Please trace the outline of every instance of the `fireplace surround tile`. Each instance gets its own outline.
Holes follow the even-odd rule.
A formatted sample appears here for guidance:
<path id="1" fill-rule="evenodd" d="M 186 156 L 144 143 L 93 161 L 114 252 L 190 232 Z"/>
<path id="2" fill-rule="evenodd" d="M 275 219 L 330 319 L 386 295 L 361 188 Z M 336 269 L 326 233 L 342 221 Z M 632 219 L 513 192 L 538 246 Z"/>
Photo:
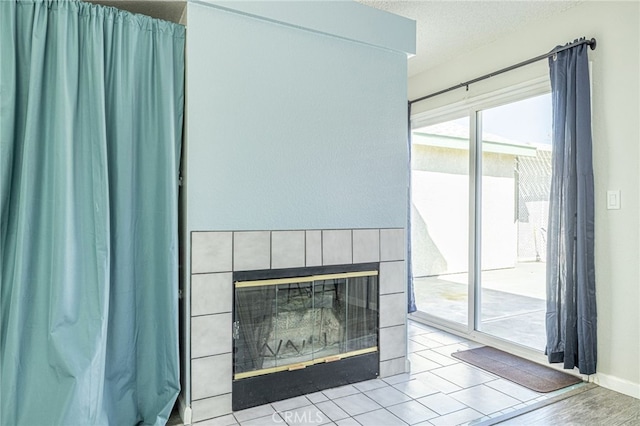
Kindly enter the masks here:
<path id="1" fill-rule="evenodd" d="M 207 315 L 203 316 L 193 317 L 191 321 L 192 336 L 191 347 L 191 357 L 196 358 L 221 354 L 229 352 L 228 342 L 231 341 L 232 335 L 231 336 L 232 313 L 227 314 Z"/>
<path id="2" fill-rule="evenodd" d="M 224 273 L 198 274 L 192 276 L 191 283 L 191 315 L 194 316 L 232 312 L 233 296 L 232 272 L 226 272 Z"/>
<path id="3" fill-rule="evenodd" d="M 380 252 L 381 250 L 380 259 L 382 261 L 397 261 L 404 260 L 406 248 L 405 248 L 404 229 L 382 229 L 380 232 Z"/>
<path id="4" fill-rule="evenodd" d="M 191 257 L 192 259 L 191 272 L 195 274 L 200 273 L 223 272 L 227 272 L 232 270 L 232 232 L 192 232 L 192 248 Z"/>
<path id="5" fill-rule="evenodd" d="M 380 231 L 376 229 L 358 229 L 353 231 L 353 263 L 358 263 L 379 262 L 380 258 Z"/>
<path id="6" fill-rule="evenodd" d="M 380 262 L 380 295 L 395 293 L 400 293 L 405 292 L 406 288 L 405 261 L 396 261 L 392 262 Z"/>
<path id="7" fill-rule="evenodd" d="M 326 230 L 322 232 L 322 265 L 329 265 L 352 264 L 352 230 Z"/>
<path id="8" fill-rule="evenodd" d="M 198 421 L 231 413 L 232 397 L 231 393 L 233 361 L 231 351 L 231 328 L 233 304 L 233 272 L 240 271 L 379 262 L 380 326 L 379 335 L 380 377 L 386 377 L 406 372 L 406 279 L 404 255 L 404 229 L 343 229 L 339 230 L 305 230 L 196 232 L 192 234 L 191 318 L 192 366 L 191 376 L 193 420 Z"/>
<path id="9" fill-rule="evenodd" d="M 406 354 L 406 330 L 405 325 L 400 325 L 398 326 L 380 328 L 379 333 L 380 356 L 380 360 L 384 361 L 396 358 L 404 357 Z"/>
<path id="10" fill-rule="evenodd" d="M 309 230 L 305 232 L 306 240 L 306 267 L 318 266 L 322 266 L 322 231 L 318 230 Z"/>
<path id="11" fill-rule="evenodd" d="M 231 414 L 231 406 L 232 404 L 231 393 L 225 394 L 209 398 L 192 401 L 192 421 L 196 422 L 221 416 Z"/>
<path id="12" fill-rule="evenodd" d="M 269 269 L 271 265 L 271 240 L 269 231 L 249 231 L 245 232 L 234 232 L 233 237 L 233 271 L 256 270 Z"/>
<path id="13" fill-rule="evenodd" d="M 388 360 L 380 362 L 380 377 L 384 378 L 393 376 L 407 372 L 406 371 L 406 359 L 404 356 L 397 358 Z"/>
<path id="14" fill-rule="evenodd" d="M 232 384 L 230 379 L 232 376 L 232 353 L 224 354 L 206 357 L 202 358 L 192 359 L 192 380 L 191 385 L 192 399 L 196 400 L 220 395 L 230 393 L 232 389 Z"/>
<path id="15" fill-rule="evenodd" d="M 400 325 L 404 324 L 406 317 L 406 298 L 404 293 L 393 293 L 395 294 L 380 295 L 380 301 L 379 324 L 381 328 Z"/>
<path id="16" fill-rule="evenodd" d="M 273 231 L 271 238 L 271 269 L 305 267 L 305 231 Z"/>

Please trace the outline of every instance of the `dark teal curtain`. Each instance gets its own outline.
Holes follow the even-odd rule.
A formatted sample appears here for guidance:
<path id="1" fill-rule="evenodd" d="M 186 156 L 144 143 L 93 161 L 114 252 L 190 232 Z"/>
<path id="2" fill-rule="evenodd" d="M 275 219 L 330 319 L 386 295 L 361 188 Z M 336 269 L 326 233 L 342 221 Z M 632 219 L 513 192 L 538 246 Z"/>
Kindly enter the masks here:
<path id="1" fill-rule="evenodd" d="M 547 241 L 547 298 L 546 329 L 547 339 L 546 352 L 550 363 L 563 363 L 564 368 L 571 369 L 578 367 L 581 374 L 589 375 L 596 373 L 597 357 L 597 324 L 594 249 L 594 181 L 592 159 L 591 108 L 587 44 L 579 44 L 571 48 L 554 54 L 549 60 L 552 95 L 553 132 L 552 139 L 552 172 Z"/>
<path id="2" fill-rule="evenodd" d="M 177 272 L 177 184 L 184 102 L 184 27 L 115 9 L 74 1 L 33 0 L 29 1 L 0 1 L 0 212 L 1 216 L 0 243 L 1 264 L 0 301 L 0 425 L 164 424 L 179 392 Z"/>

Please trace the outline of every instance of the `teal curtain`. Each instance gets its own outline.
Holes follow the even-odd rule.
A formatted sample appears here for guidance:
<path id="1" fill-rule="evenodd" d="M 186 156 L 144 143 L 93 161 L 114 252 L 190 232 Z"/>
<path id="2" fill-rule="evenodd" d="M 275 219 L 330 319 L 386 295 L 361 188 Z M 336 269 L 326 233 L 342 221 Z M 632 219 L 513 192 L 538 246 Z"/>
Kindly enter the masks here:
<path id="1" fill-rule="evenodd" d="M 179 391 L 177 223 L 178 170 L 184 105 L 184 27 L 106 7 L 75 1 L 32 0 L 28 1 L 0 1 L 0 212 L 1 216 L 0 243 L 1 264 L 0 301 L 0 425 L 24 425 L 165 424 Z"/>

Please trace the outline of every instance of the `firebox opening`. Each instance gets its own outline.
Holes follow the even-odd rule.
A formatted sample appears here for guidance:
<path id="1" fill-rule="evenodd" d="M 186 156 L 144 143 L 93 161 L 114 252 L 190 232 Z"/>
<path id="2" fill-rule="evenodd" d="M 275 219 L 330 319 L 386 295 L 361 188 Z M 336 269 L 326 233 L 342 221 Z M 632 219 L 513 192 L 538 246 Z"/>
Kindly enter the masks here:
<path id="1" fill-rule="evenodd" d="M 234 274 L 234 320 L 233 324 L 234 368 L 233 404 L 235 410 L 340 385 L 378 377 L 378 313 L 379 309 L 378 264 L 360 264 L 325 267 L 243 272 Z M 264 396 L 256 387 L 265 387 Z M 250 388 L 250 395 L 242 395 Z"/>

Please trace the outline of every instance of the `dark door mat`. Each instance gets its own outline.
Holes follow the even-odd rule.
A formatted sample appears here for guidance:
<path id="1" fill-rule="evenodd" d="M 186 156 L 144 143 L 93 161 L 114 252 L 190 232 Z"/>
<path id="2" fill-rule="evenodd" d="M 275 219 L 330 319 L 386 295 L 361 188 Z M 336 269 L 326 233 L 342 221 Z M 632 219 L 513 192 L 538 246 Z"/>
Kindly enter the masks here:
<path id="1" fill-rule="evenodd" d="M 580 378 L 553 369 L 488 346 L 468 350 L 455 352 L 452 356 L 508 380 L 540 393 L 547 393 L 582 382 Z"/>

